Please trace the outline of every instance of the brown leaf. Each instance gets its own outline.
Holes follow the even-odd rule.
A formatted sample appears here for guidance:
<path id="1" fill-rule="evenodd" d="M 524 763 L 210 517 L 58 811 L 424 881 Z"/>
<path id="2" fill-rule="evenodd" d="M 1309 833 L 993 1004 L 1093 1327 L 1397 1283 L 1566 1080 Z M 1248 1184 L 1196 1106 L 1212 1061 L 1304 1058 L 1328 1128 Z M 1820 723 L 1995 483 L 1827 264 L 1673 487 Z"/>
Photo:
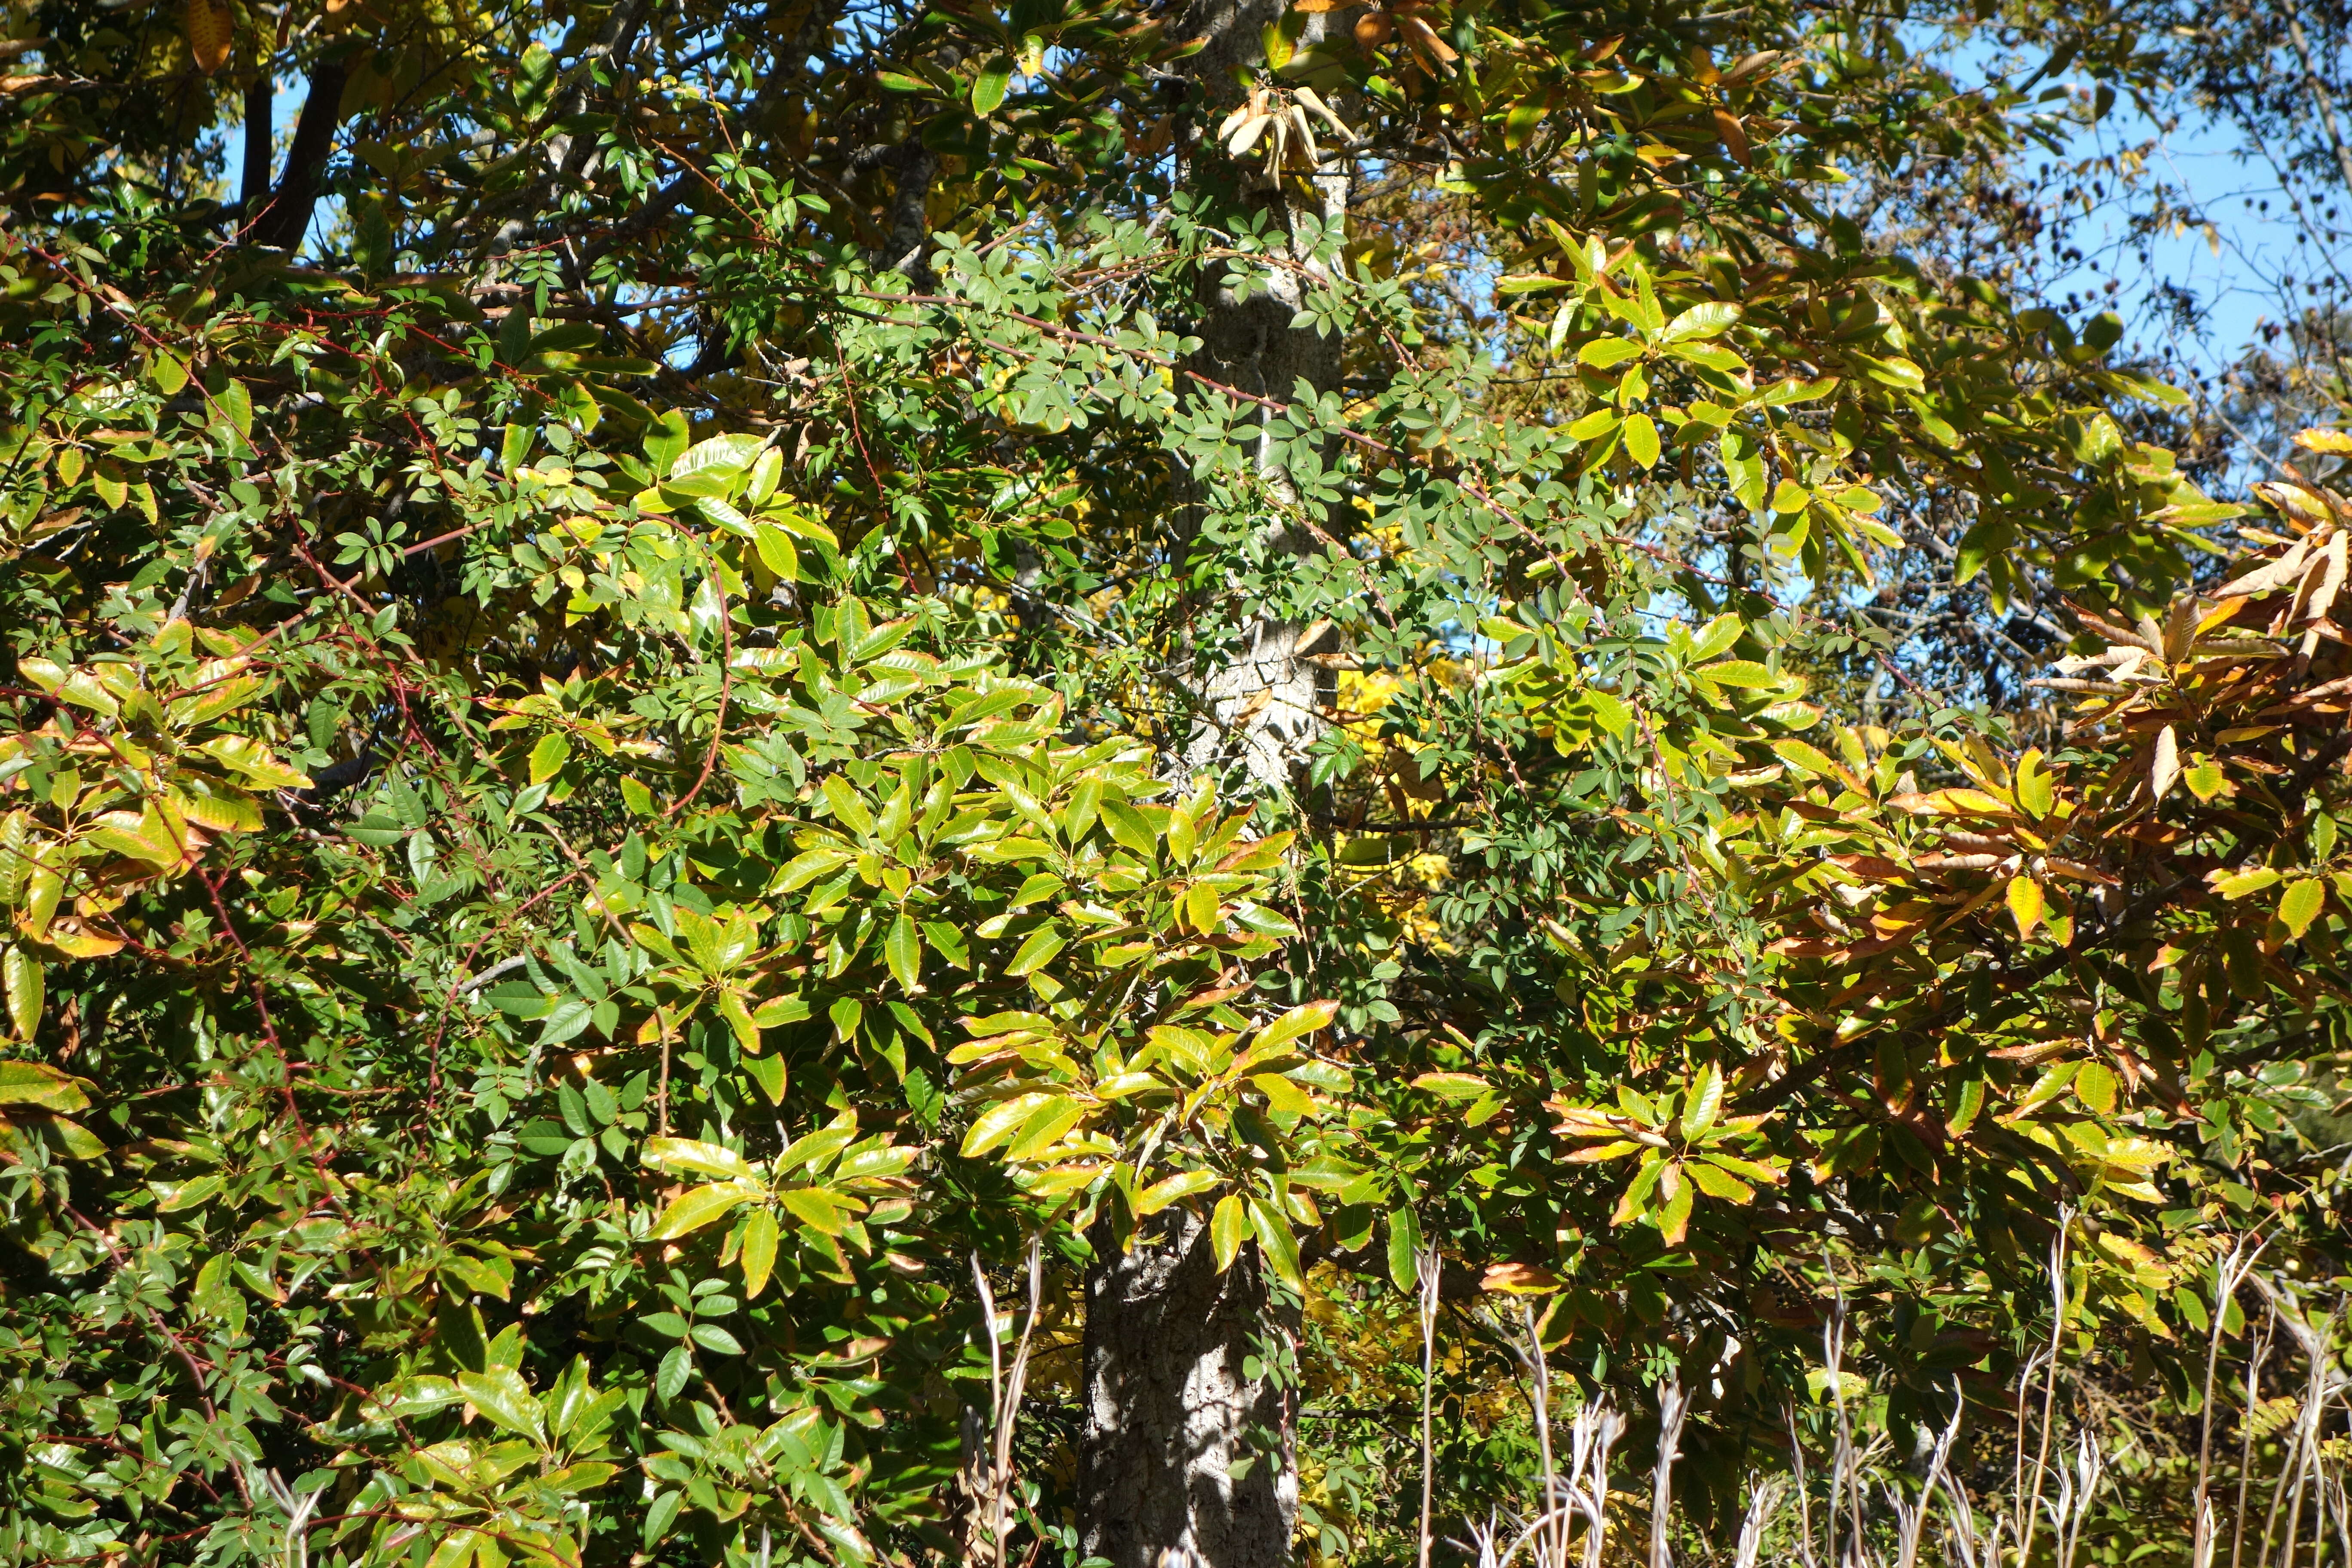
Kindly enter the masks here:
<path id="1" fill-rule="evenodd" d="M 2178 781 L 2181 771 L 2175 727 L 2168 724 L 2158 733 L 2150 770 L 2151 799 L 2161 801 Z"/>
<path id="2" fill-rule="evenodd" d="M 226 0 L 185 0 L 183 26 L 193 56 L 199 69 L 208 76 L 217 73 L 229 60 L 234 37 L 234 15 Z"/>
<path id="3" fill-rule="evenodd" d="M 1481 1291 L 1519 1294 L 1538 1294 L 1558 1289 L 1561 1283 L 1558 1277 L 1548 1270 L 1519 1263 L 1504 1263 L 1489 1267 L 1483 1274 L 1480 1284 Z"/>
<path id="4" fill-rule="evenodd" d="M 1829 862 L 1856 876 L 1877 881 L 1885 881 L 1897 879 L 1906 875 L 1906 868 L 1883 857 L 1860 854 L 1844 854 L 1827 857 Z"/>
<path id="5" fill-rule="evenodd" d="M 1713 110 L 1713 119 L 1719 138 L 1736 161 L 1745 167 L 1752 167 L 1751 150 L 1740 119 L 1727 109 L 1717 108 Z"/>

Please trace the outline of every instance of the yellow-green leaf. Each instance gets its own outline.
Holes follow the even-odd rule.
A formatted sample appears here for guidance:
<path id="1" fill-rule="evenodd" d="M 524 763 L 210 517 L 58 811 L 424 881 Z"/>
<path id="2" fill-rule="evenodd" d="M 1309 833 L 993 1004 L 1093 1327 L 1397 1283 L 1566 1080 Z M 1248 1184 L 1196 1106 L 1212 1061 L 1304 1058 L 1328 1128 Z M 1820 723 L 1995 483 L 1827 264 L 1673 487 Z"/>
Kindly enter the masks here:
<path id="1" fill-rule="evenodd" d="M 757 1176 L 754 1168 L 740 1155 L 715 1143 L 675 1137 L 656 1137 L 648 1140 L 640 1157 L 646 1165 L 663 1170 L 685 1169 L 720 1177 L 748 1180 Z"/>
<path id="2" fill-rule="evenodd" d="M 1705 1160 L 1693 1161 L 1685 1167 L 1685 1173 L 1697 1188 L 1712 1197 L 1743 1205 L 1749 1203 L 1754 1197 L 1754 1189 L 1729 1173 Z"/>
<path id="3" fill-rule="evenodd" d="M 2094 1061 L 2082 1064 L 2071 1082 L 2076 1097 L 2087 1107 L 2102 1115 L 2112 1115 L 2116 1106 L 2117 1080 L 2114 1072 L 2103 1063 Z"/>
<path id="4" fill-rule="evenodd" d="M 2305 878 L 2290 883 L 2282 895 L 2277 909 L 2277 917 L 2294 937 L 2301 938 L 2324 908 L 2326 898 L 2326 885 L 2317 879 Z"/>
<path id="5" fill-rule="evenodd" d="M 1669 1246 L 1679 1246 L 1684 1241 L 1694 1203 L 1695 1182 L 1686 1179 L 1674 1182 L 1672 1191 L 1659 1215 L 1659 1226 L 1664 1241 Z"/>
<path id="6" fill-rule="evenodd" d="M 760 1296 L 772 1273 L 779 1239 L 779 1227 L 772 1209 L 762 1208 L 756 1211 L 746 1223 L 741 1244 L 740 1257 L 746 1300 L 755 1300 Z"/>
<path id="7" fill-rule="evenodd" d="M 0 1062 L 0 1104 L 20 1104 L 53 1111 L 71 1111 L 87 1108 L 90 1103 L 81 1081 L 47 1064 L 20 1061 Z M 13 990 L 10 997 L 12 1011 L 15 1004 Z"/>
<path id="8" fill-rule="evenodd" d="M 678 1238 L 722 1219 L 736 1207 L 761 1195 L 758 1188 L 746 1182 L 714 1183 L 692 1189 L 677 1198 L 665 1211 L 651 1232 L 651 1239 L 665 1240 Z"/>
<path id="9" fill-rule="evenodd" d="M 2019 760 L 2013 776 L 2013 793 L 2020 806 L 2032 818 L 2039 820 L 2049 816 L 2054 803 L 2053 779 L 2045 768 L 2042 752 L 2036 749 L 2026 752 Z"/>
<path id="10" fill-rule="evenodd" d="M 529 782 L 533 784 L 544 783 L 559 773 L 570 759 L 572 748 L 568 735 L 561 732 L 551 732 L 541 737 L 533 746 L 529 757 Z"/>
<path id="11" fill-rule="evenodd" d="M 1298 1085 L 1278 1074 L 1267 1073 L 1254 1076 L 1249 1081 L 1266 1097 L 1270 1109 L 1279 1115 L 1293 1116 L 1313 1115 L 1318 1108 L 1312 1097 Z"/>
<path id="12" fill-rule="evenodd" d="M 1711 1063 L 1702 1067 L 1690 1081 L 1682 1120 L 1685 1133 L 1696 1140 L 1713 1126 L 1722 1103 L 1725 1083 L 1721 1074 Z"/>
<path id="13" fill-rule="evenodd" d="M 762 520 L 756 527 L 755 546 L 761 560 L 778 579 L 787 583 L 798 577 L 797 550 L 790 535 L 772 522 Z"/>
<path id="14" fill-rule="evenodd" d="M 1160 1211 L 1183 1198 L 1216 1186 L 1222 1179 L 1215 1172 L 1195 1170 L 1165 1178 L 1137 1193 L 1129 1205 L 1137 1218 L 1143 1218 Z"/>
<path id="15" fill-rule="evenodd" d="M 205 742 L 197 749 L 244 774 L 257 785 L 266 789 L 302 789 L 311 787 L 311 778 L 279 763 L 265 744 L 244 736 L 226 736 Z"/>
<path id="16" fill-rule="evenodd" d="M 965 1158 L 975 1157 L 1010 1138 L 1037 1107 L 1054 1097 L 1032 1091 L 994 1104 L 977 1118 L 962 1142 L 961 1152 Z"/>
<path id="17" fill-rule="evenodd" d="M 34 1037 L 43 1011 L 45 992 L 45 971 L 43 963 L 25 949 L 11 946 L 0 959 L 0 989 L 5 989 L 7 1014 L 16 1037 L 29 1041 Z"/>
<path id="18" fill-rule="evenodd" d="M 1650 415 L 1638 413 L 1624 421 L 1622 433 L 1625 448 L 1637 463 L 1645 468 L 1654 465 L 1660 454 L 1661 446 L 1659 433 Z"/>
<path id="19" fill-rule="evenodd" d="M 1261 1060 L 1295 1040 L 1328 1026 L 1338 1010 L 1338 1002 L 1326 1000 L 1307 1004 L 1291 1009 L 1259 1031 L 1249 1054 L 1249 1058 Z"/>
<path id="20" fill-rule="evenodd" d="M 1087 1102 L 1068 1096 L 1049 1096 L 1031 1114 L 1004 1152 L 1007 1161 L 1030 1160 L 1057 1143 L 1086 1114 Z"/>
<path id="21" fill-rule="evenodd" d="M 1786 678 L 1772 672 L 1766 665 L 1753 660 L 1723 659 L 1701 667 L 1692 672 L 1697 677 L 1718 685 L 1749 689 L 1769 688 L 1780 684 Z"/>
<path id="22" fill-rule="evenodd" d="M 1805 773 L 1817 776 L 1831 776 L 1836 773 L 1837 765 L 1833 760 L 1819 749 L 1801 740 L 1791 738 L 1773 741 L 1769 749 L 1783 761 Z"/>
<path id="23" fill-rule="evenodd" d="M 1419 1075 L 1412 1082 L 1412 1087 L 1451 1101 L 1461 1102 L 1475 1100 L 1487 1092 L 1489 1086 L 1486 1079 L 1476 1075 L 1449 1072 L 1431 1072 Z"/>
<path id="24" fill-rule="evenodd" d="M 2044 914 L 2045 901 L 2042 887 L 2030 876 L 2019 875 L 2011 879 L 2006 891 L 2006 905 L 2017 925 L 2020 940 L 2028 939 Z"/>
<path id="25" fill-rule="evenodd" d="M 865 1209 L 864 1202 L 849 1195 L 814 1187 L 784 1188 L 777 1193 L 777 1200 L 804 1226 L 826 1236 L 838 1236 L 845 1226 L 848 1215 Z"/>
<path id="26" fill-rule="evenodd" d="M 1232 1266 L 1247 1234 L 1249 1220 L 1242 1198 L 1237 1194 L 1228 1194 L 1219 1202 L 1213 1212 L 1210 1229 L 1216 1270 L 1222 1275 Z"/>
<path id="27" fill-rule="evenodd" d="M 2167 724 L 2159 731 L 2155 743 L 2150 767 L 2149 786 L 2152 798 L 2160 802 L 2178 780 L 2181 772 L 2176 727 Z"/>

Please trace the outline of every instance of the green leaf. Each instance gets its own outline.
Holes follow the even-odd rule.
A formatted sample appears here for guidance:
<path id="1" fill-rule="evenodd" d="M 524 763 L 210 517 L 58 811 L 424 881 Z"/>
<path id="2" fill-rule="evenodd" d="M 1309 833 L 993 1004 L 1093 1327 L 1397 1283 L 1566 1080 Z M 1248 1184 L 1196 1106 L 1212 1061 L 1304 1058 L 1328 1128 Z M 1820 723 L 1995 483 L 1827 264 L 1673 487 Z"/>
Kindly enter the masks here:
<path id="1" fill-rule="evenodd" d="M 983 117 L 992 114 L 1003 103 L 1007 94 L 1013 69 L 1013 61 L 1008 57 L 1000 55 L 991 58 L 982 68 L 973 83 L 970 100 L 973 112 Z"/>
<path id="2" fill-rule="evenodd" d="M 158 348 L 153 352 L 148 364 L 148 376 L 165 397 L 175 396 L 187 384 L 189 374 L 187 363 L 167 350 Z"/>
<path id="3" fill-rule="evenodd" d="M 1743 308 L 1735 302 L 1709 301 L 1692 306 L 1680 313 L 1664 328 L 1660 341 L 1669 343 L 1718 336 L 1740 319 Z"/>
<path id="4" fill-rule="evenodd" d="M 743 1353 L 743 1345 L 731 1332 L 718 1324 L 708 1322 L 696 1322 L 690 1327 L 689 1335 L 695 1343 L 706 1349 L 726 1355 L 740 1355 Z"/>
<path id="5" fill-rule="evenodd" d="M 183 1184 L 153 1184 L 161 1200 L 157 1205 L 157 1213 L 177 1213 L 203 1206 L 220 1195 L 226 1188 L 225 1177 L 215 1174 L 198 1176 Z"/>
<path id="6" fill-rule="evenodd" d="M 1952 1112 L 1946 1124 L 1948 1136 L 1957 1139 L 1965 1134 L 1983 1108 L 1986 1096 L 1985 1080 L 1979 1077 L 1972 1077 L 1962 1083 L 1953 1101 Z"/>
<path id="7" fill-rule="evenodd" d="M 1274 1274 L 1294 1290 L 1303 1292 L 1305 1286 L 1297 1242 L 1286 1216 L 1266 1202 L 1254 1197 L 1248 1203 L 1252 1228 Z"/>
<path id="8" fill-rule="evenodd" d="M 1642 345 L 1629 339 L 1618 337 L 1601 337 L 1587 342 L 1578 353 L 1580 363 L 1599 369 L 1607 369 L 1641 357 L 1644 351 Z"/>
<path id="9" fill-rule="evenodd" d="M 1038 927 L 1024 940 L 1004 972 L 1010 977 L 1024 977 L 1042 967 L 1060 952 L 1066 945 L 1066 940 L 1051 924 Z"/>
<path id="10" fill-rule="evenodd" d="M 511 1367 L 495 1366 L 482 1373 L 461 1373 L 455 1381 L 471 1404 L 498 1425 L 526 1437 L 536 1439 L 542 1436 L 544 1414 L 541 1406 L 518 1372 Z"/>
<path id="11" fill-rule="evenodd" d="M 922 952 L 922 940 L 914 920 L 902 910 L 894 918 L 885 941 L 885 957 L 890 972 L 903 991 L 912 994 L 919 990 Z"/>
<path id="12" fill-rule="evenodd" d="M 676 1489 L 666 1489 L 657 1494 L 646 1510 L 641 1531 L 642 1542 L 649 1549 L 666 1537 L 676 1520 L 683 1502 L 682 1493 Z M 673 1397 L 685 1382 L 682 1373 L 677 1380 L 677 1385 L 664 1393 L 663 1398 Z M 664 1373 L 668 1370 L 665 1363 Z"/>
<path id="13" fill-rule="evenodd" d="M 656 1391 L 663 1400 L 674 1399 L 682 1391 L 693 1372 L 693 1362 L 690 1350 L 686 1344 L 680 1344 L 667 1352 L 658 1365 L 656 1379 Z"/>
<path id="14" fill-rule="evenodd" d="M 1422 1245 L 1417 1214 L 1411 1206 L 1403 1206 L 1390 1215 L 1387 1261 L 1391 1280 L 1400 1291 L 1411 1295 L 1419 1289 Z"/>

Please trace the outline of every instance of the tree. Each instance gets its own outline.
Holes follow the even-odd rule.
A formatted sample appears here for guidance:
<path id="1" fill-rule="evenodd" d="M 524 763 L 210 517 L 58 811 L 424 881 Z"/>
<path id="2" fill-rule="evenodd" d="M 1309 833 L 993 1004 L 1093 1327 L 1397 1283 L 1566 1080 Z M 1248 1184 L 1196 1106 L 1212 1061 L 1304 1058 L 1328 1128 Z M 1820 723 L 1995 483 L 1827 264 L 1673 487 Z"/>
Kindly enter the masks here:
<path id="1" fill-rule="evenodd" d="M 1818 197 L 1835 169 L 1931 113 L 1914 73 L 1873 69 L 1795 13 L 1593 19 L 1544 9 L 960 8 L 189 8 L 176 26 L 56 0 L 18 39 L 5 141 L 9 656 L 5 826 L 12 1549 L 30 1560 L 224 1561 L 306 1548 L 352 1563 L 1009 1557 L 1262 1563 L 1289 1552 L 1310 1269 L 1546 1302 L 1534 1335 L 1653 1422 L 1659 1504 L 1720 1494 L 1760 1428 L 1744 1397 L 1804 1385 L 1796 1332 L 1725 1331 L 1816 1267 L 1919 1243 L 1863 1316 L 1874 1355 L 2031 1323 L 2012 1255 L 2084 1215 L 2117 1237 L 2155 1168 L 2138 1099 L 2210 1076 L 2225 1122 L 2294 1005 L 2322 1007 L 2263 921 L 2179 873 L 2220 852 L 2282 877 L 2288 942 L 2329 929 L 2314 757 L 2208 719 L 2325 695 L 2331 641 L 2207 702 L 2225 623 L 2300 637 L 2338 549 L 2312 491 L 2294 577 L 2224 614 L 2177 591 L 2215 507 L 2110 406 L 2167 395 L 2047 311 L 1876 252 Z M 1823 729 L 1793 668 L 1846 647 L 1835 605 L 1776 598 L 1899 547 L 1880 513 L 1934 492 L 1967 498 L 1961 551 L 1994 583 L 2081 595 L 2126 664 L 2125 737 L 2028 761 L 1960 714 Z M 1013 1461 L 1037 1305 L 1003 1320 L 997 1289 L 1083 1278 L 1087 1341 L 1076 1487 Z M 228 202 L 208 132 L 298 77 L 305 93 L 282 163 Z M 1439 209 L 1498 274 L 1499 341 L 1400 262 Z M 2103 943 L 2155 952 L 2225 930 L 2231 960 L 2117 1007 Z M 2128 1248 L 2098 1252 L 2096 1310 L 2162 1321 Z M 2157 720 L 2199 810 L 2134 797 Z M 1698 510 L 1738 516 L 1747 553 L 1685 559 Z M 2138 889 L 2095 921 L 2064 866 Z M 1401 882 L 1424 844 L 1449 852 L 1434 889 Z M 1495 392 L 1505 369 L 1558 384 L 1545 402 Z M 1927 946 L 1904 936 L 1942 899 L 1960 912 Z M 1932 1355 L 1895 1414 L 1932 1414 Z M 2054 1040 L 2063 1077 L 2020 1075 Z"/>

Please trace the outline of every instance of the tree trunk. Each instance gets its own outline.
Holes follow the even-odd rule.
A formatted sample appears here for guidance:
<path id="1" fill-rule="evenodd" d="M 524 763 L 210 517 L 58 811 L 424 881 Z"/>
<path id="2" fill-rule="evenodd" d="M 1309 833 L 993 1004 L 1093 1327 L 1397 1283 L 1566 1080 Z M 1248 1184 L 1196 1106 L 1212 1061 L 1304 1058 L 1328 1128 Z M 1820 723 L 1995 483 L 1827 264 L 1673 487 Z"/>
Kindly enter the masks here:
<path id="1" fill-rule="evenodd" d="M 245 235 L 253 244 L 298 250 L 309 227 L 340 121 L 340 107 L 347 79 L 347 68 L 340 56 L 317 62 L 310 74 L 307 97 L 299 112 L 283 171 L 267 206 L 250 219 Z"/>
<path id="2" fill-rule="evenodd" d="M 1088 1272 L 1079 1486 L 1082 1551 L 1120 1568 L 1286 1568 L 1297 1509 L 1296 1454 L 1287 1396 L 1271 1372 L 1288 1362 L 1289 1324 L 1276 1310 L 1254 1242 L 1221 1277 L 1202 1218 L 1176 1210 L 1124 1252 L 1107 1226 L 1096 1232 L 1097 1260 Z M 1290 237 L 1292 267 L 1275 269 L 1272 288 L 1243 298 L 1214 281 L 1202 298 L 1197 372 L 1244 393 L 1289 402 L 1302 381 L 1318 395 L 1339 384 L 1339 342 L 1291 325 L 1316 267 L 1312 232 L 1345 210 L 1349 178 L 1339 160 L 1270 182 L 1258 163 L 1233 164 L 1212 132 L 1239 94 L 1235 78 L 1263 61 L 1262 30 L 1287 9 L 1286 0 L 1197 0 L 1174 36 L 1209 41 L 1187 61 L 1195 140 L 1190 151 L 1190 184 L 1244 181 Z M 1170 760 L 1181 776 L 1237 763 L 1259 793 L 1284 796 L 1321 725 L 1325 677 L 1304 658 L 1303 625 L 1276 612 L 1245 619 L 1234 650 L 1202 677 L 1194 727 Z M 1273 553 L 1313 548 L 1313 531 L 1278 515 L 1265 520 L 1261 542 Z M 1297 500 L 1270 440 L 1261 446 L 1259 476 L 1283 503 Z M 1190 542 L 1202 499 L 1194 480 L 1180 472 L 1178 546 Z M 1302 46 L 1319 37 L 1326 17 L 1314 15 Z"/>
<path id="3" fill-rule="evenodd" d="M 270 74 L 270 61 L 266 54 L 255 68 L 255 75 L 245 89 L 243 117 L 245 141 L 241 163 L 240 210 L 248 216 L 269 193 L 273 150 L 274 85 Z"/>
<path id="4" fill-rule="evenodd" d="M 1278 0 L 1200 0 L 1188 21 L 1184 36 L 1209 37 L 1207 47 L 1185 62 L 1194 80 L 1196 141 L 1190 153 L 1191 183 L 1239 178 L 1255 187 L 1255 199 L 1290 237 L 1290 268 L 1276 268 L 1267 287 L 1241 300 L 1220 280 L 1204 300 L 1195 367 L 1201 374 L 1246 395 L 1289 402 L 1303 381 L 1317 395 L 1338 387 L 1341 367 L 1339 340 L 1290 325 L 1313 279 L 1325 270 L 1314 255 L 1316 233 L 1345 212 L 1351 180 L 1345 160 L 1328 154 L 1318 172 L 1286 171 L 1278 184 L 1268 179 L 1257 159 L 1270 134 L 1239 164 L 1228 159 L 1214 132 L 1234 93 L 1236 67 L 1246 72 L 1263 60 L 1263 29 L 1279 19 L 1286 6 Z M 1254 787 L 1273 795 L 1287 794 L 1296 768 L 1320 731 L 1327 681 L 1316 667 L 1303 663 L 1302 623 L 1270 615 L 1245 623 L 1235 656 L 1209 671 L 1200 692 L 1203 710 L 1181 755 L 1184 773 L 1238 760 Z M 1317 542 L 1283 518 L 1267 519 L 1263 542 L 1274 552 L 1304 552 Z M 1284 502 L 1297 500 L 1270 441 L 1262 447 L 1259 475 Z M 1319 41 L 1327 17 L 1310 15 L 1299 47 Z M 1262 426 L 1274 416 L 1261 405 L 1255 412 Z"/>
<path id="5" fill-rule="evenodd" d="M 1084 1352 L 1086 1386 L 1079 1479 L 1083 1553 L 1122 1568 L 1279 1568 L 1287 1563 L 1297 1502 L 1296 1457 L 1284 1393 L 1269 1376 L 1248 1376 L 1248 1359 L 1276 1360 L 1270 1342 L 1285 1331 L 1268 1312 L 1266 1283 L 1255 1247 L 1246 1247 L 1229 1271 L 1218 1275 L 1205 1222 L 1181 1210 L 1172 1212 L 1164 1232 L 1122 1255 L 1106 1227 L 1096 1232 L 1100 1258 L 1088 1272 Z"/>

